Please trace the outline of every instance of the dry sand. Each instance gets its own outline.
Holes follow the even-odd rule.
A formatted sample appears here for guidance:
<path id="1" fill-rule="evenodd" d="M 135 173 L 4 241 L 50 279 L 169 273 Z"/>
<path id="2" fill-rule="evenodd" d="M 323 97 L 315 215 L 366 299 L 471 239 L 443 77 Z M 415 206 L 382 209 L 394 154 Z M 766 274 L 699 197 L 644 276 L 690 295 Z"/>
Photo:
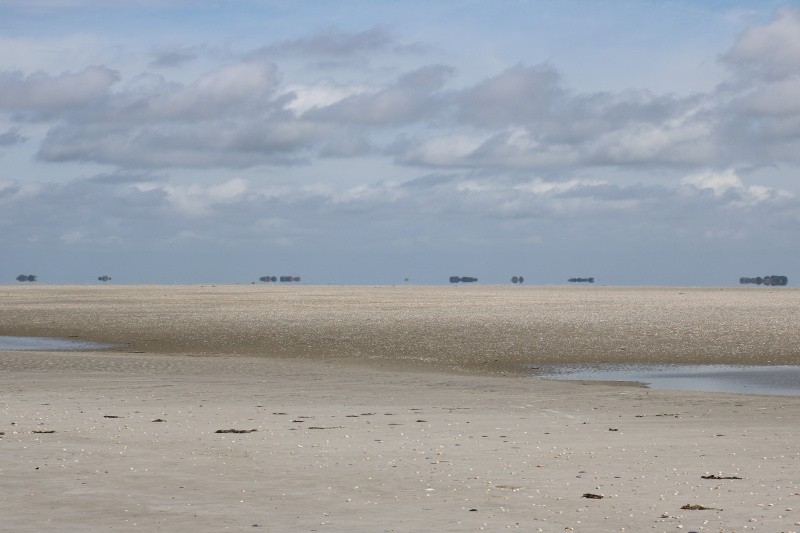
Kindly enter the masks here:
<path id="1" fill-rule="evenodd" d="M 800 291 L 789 289 L 664 289 L 484 287 L 308 287 L 304 286 L 104 287 L 0 286 L 0 335 L 48 335 L 121 343 L 120 347 L 101 352 L 0 352 L 0 531 L 186 530 L 459 531 L 519 529 L 525 531 L 800 531 L 800 398 L 660 391 L 645 388 L 537 380 L 519 376 L 518 364 L 615 361 L 752 364 L 795 364 L 800 354 Z M 254 431 L 246 433 L 215 433 L 229 429 Z M 687 504 L 708 509 L 680 509 Z"/>

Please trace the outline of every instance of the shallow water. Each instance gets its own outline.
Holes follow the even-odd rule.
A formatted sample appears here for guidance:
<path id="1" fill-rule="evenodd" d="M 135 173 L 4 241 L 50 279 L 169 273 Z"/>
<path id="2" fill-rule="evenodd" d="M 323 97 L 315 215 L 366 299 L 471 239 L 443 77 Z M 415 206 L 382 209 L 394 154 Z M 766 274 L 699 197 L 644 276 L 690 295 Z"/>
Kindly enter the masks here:
<path id="1" fill-rule="evenodd" d="M 44 337 L 0 336 L 0 351 L 40 351 L 81 350 L 95 350 L 109 347 L 107 345 L 89 341 L 80 341 L 76 340 Z"/>
<path id="2" fill-rule="evenodd" d="M 609 365 L 594 366 L 573 365 L 529 367 L 542 379 L 602 381 L 616 381 L 641 382 L 653 388 L 662 389 L 713 392 L 745 393 L 750 394 L 800 396 L 800 366 L 742 366 L 720 365 Z"/>

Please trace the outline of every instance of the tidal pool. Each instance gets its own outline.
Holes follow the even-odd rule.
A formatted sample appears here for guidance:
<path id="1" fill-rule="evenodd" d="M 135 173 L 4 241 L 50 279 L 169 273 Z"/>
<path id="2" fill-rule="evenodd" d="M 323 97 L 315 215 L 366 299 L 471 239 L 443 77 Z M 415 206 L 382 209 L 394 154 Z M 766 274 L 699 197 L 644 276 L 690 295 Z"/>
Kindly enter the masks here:
<path id="1" fill-rule="evenodd" d="M 677 390 L 796 396 L 800 395 L 800 366 L 789 365 L 779 366 L 688 365 L 609 365 L 592 366 L 580 365 L 540 366 L 528 366 L 538 379 L 640 382 L 653 388 Z"/>
<path id="2" fill-rule="evenodd" d="M 0 336 L 0 351 L 51 351 L 74 350 L 94 350 L 108 348 L 109 345 L 95 342 L 45 337 Z"/>

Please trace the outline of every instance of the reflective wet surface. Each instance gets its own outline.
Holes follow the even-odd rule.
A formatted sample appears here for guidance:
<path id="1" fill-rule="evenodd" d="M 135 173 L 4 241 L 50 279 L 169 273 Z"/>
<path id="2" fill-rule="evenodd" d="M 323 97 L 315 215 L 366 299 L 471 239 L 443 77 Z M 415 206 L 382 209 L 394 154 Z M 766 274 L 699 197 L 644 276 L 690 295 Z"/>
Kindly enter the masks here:
<path id="1" fill-rule="evenodd" d="M 610 365 L 588 366 L 583 365 L 539 366 L 529 365 L 537 378 L 563 380 L 616 381 L 641 382 L 653 388 L 663 389 L 772 395 L 800 395 L 800 366 L 739 366 L 717 365 Z"/>
<path id="2" fill-rule="evenodd" d="M 44 337 L 29 337 L 7 336 L 0 336 L 0 351 L 5 350 L 45 351 L 72 350 L 95 350 L 109 347 L 108 345 L 87 341 L 81 341 L 69 339 L 64 339 Z"/>

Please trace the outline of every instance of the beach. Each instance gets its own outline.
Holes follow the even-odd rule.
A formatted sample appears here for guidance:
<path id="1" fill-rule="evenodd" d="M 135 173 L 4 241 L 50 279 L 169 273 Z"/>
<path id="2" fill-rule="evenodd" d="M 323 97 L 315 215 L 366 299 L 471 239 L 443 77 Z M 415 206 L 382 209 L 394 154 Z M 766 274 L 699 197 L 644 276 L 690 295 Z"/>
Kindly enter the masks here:
<path id="1" fill-rule="evenodd" d="M 111 344 L 100 351 L 0 351 L 0 529 L 11 531 L 254 530 L 277 531 L 654 531 L 800 531 L 800 397 L 655 390 L 632 384 L 550 381 L 531 378 L 523 365 L 583 363 L 796 364 L 800 358 L 800 290 L 784 288 L 438 287 L 355 287 L 236 285 L 201 286 L 0 286 L 0 335 L 60 337 Z"/>

